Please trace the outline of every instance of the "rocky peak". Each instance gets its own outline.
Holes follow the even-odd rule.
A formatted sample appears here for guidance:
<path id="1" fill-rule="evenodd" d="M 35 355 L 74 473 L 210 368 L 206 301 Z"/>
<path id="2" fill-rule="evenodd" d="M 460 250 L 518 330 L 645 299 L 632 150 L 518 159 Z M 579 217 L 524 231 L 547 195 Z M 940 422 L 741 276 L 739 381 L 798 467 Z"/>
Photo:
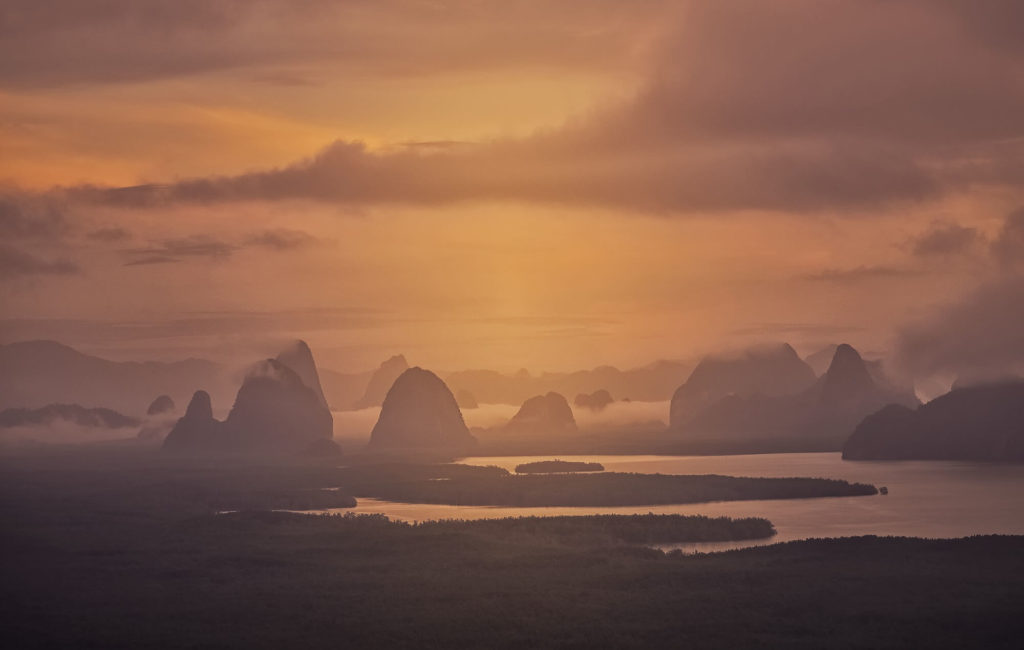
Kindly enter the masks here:
<path id="1" fill-rule="evenodd" d="M 328 405 L 322 389 L 318 372 L 311 350 L 305 341 L 297 340 L 277 356 L 276 360 L 294 371 L 306 386 L 312 389 L 323 406 L 327 407 Z"/>

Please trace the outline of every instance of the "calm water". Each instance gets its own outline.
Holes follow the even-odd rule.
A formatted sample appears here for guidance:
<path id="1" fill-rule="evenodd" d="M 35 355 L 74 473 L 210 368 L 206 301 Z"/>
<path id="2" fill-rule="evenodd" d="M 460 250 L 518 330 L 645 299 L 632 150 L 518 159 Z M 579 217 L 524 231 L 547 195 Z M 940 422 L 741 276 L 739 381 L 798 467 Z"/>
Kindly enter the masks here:
<path id="1" fill-rule="evenodd" d="M 764 516 L 774 523 L 779 534 L 769 540 L 692 544 L 662 547 L 708 551 L 816 537 L 833 537 L 870 534 L 943 538 L 985 534 L 1024 534 L 1024 465 L 928 461 L 843 462 L 837 453 L 718 456 L 559 456 L 563 460 L 597 461 L 603 464 L 607 471 L 676 474 L 718 474 L 753 477 L 816 477 L 835 478 L 889 487 L 889 494 L 876 496 L 757 501 L 719 502 L 688 505 L 588 508 L 566 507 L 515 508 L 392 503 L 373 499 L 360 499 L 357 507 L 337 512 L 380 513 L 397 520 L 468 519 L 534 515 L 670 513 L 738 517 Z M 550 455 L 522 457 L 473 457 L 459 461 L 470 465 L 499 465 L 512 471 L 518 463 L 551 459 Z"/>

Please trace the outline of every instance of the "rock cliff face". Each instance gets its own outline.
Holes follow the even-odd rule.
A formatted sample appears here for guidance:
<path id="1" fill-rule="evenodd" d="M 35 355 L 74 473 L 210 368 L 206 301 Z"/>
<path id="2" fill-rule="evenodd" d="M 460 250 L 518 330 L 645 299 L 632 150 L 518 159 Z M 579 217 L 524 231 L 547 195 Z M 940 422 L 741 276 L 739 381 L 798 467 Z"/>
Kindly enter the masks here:
<path id="1" fill-rule="evenodd" d="M 321 404 L 325 407 L 329 407 L 322 388 L 318 371 L 311 350 L 305 341 L 297 340 L 277 356 L 276 360 L 295 372 L 306 386 L 313 390 Z"/>
<path id="2" fill-rule="evenodd" d="M 820 382 L 820 391 L 819 400 L 825 404 L 834 404 L 847 403 L 865 398 L 875 391 L 876 387 L 860 354 L 851 345 L 843 344 L 837 347 L 832 360 L 827 371 Z"/>
<path id="3" fill-rule="evenodd" d="M 277 360 L 267 359 L 252 370 L 241 386 L 232 409 L 224 423 L 224 438 L 226 447 L 240 449 L 300 449 L 319 439 L 330 439 L 333 435 L 333 419 L 329 410 L 315 391 L 304 383 L 298 374 Z"/>
<path id="4" fill-rule="evenodd" d="M 445 383 L 433 373 L 415 366 L 403 372 L 394 382 L 384 399 L 379 418 L 371 433 L 370 446 L 377 448 L 450 448 L 457 449 L 469 447 L 476 443 L 476 439 L 470 434 L 454 396 Z"/>
<path id="5" fill-rule="evenodd" d="M 382 405 L 386 396 L 394 383 L 409 367 L 404 355 L 396 355 L 383 362 L 379 368 L 372 375 L 362 398 L 354 404 L 354 409 L 360 409 Z"/>
<path id="6" fill-rule="evenodd" d="M 783 344 L 778 346 L 755 348 L 731 357 L 710 357 L 701 361 L 684 384 L 678 388 L 672 398 L 670 409 L 670 427 L 676 428 L 682 426 L 703 409 L 728 396 L 748 397 L 753 396 L 776 396 L 796 394 L 812 386 L 816 380 L 813 370 L 801 359 L 790 345 Z"/>
<path id="7" fill-rule="evenodd" d="M 187 407 L 185 414 L 174 426 L 163 442 L 163 449 L 170 451 L 188 451 L 207 450 L 216 448 L 220 442 L 223 423 L 213 417 L 211 400 L 209 395 L 206 391 L 200 390 L 195 392 Z"/>
<path id="8" fill-rule="evenodd" d="M 914 410 L 899 405 L 890 405 L 867 417 L 858 425 L 843 448 L 843 458 L 851 460 L 894 459 L 947 459 L 1013 461 L 1024 460 L 1024 381 L 1009 382 L 954 390 Z"/>
<path id="9" fill-rule="evenodd" d="M 539 434 L 577 432 L 577 426 L 571 409 L 565 398 L 560 393 L 550 392 L 545 395 L 533 397 L 525 401 L 519 410 L 505 427 L 508 431 L 521 434 Z"/>

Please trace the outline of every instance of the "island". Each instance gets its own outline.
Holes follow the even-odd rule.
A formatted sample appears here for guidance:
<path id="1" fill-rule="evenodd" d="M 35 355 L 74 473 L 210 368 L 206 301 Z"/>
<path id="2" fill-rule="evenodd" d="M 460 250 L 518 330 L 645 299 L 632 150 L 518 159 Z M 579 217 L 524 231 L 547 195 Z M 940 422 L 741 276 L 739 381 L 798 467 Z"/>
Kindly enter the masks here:
<path id="1" fill-rule="evenodd" d="M 577 472 L 601 472 L 605 470 L 604 466 L 597 462 L 566 461 L 555 459 L 556 460 L 538 461 L 520 464 L 515 467 L 515 473 L 520 474 L 574 473 Z"/>

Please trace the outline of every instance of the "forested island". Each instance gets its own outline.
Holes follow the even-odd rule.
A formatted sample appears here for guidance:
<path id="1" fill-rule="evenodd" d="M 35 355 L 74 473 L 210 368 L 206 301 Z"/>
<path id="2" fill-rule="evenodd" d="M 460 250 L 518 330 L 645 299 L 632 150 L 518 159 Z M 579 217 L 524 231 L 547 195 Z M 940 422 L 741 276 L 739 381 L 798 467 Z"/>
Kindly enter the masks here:
<path id="1" fill-rule="evenodd" d="M 672 543 L 729 541 L 767 538 L 777 534 L 771 522 L 763 518 L 750 518 L 734 519 L 726 517 L 712 518 L 698 515 L 658 514 L 638 515 L 609 515 L 505 517 L 493 519 L 428 521 L 418 525 L 452 532 L 461 531 L 479 532 L 508 539 L 513 536 L 530 536 L 582 543 L 668 544 Z"/>
<path id="2" fill-rule="evenodd" d="M 715 475 L 675 475 L 624 473 L 511 475 L 502 468 L 450 464 L 428 465 L 400 464 L 352 465 L 339 470 L 337 486 L 355 497 L 370 497 L 402 502 L 486 506 L 626 506 L 694 503 L 719 501 L 875 495 L 878 489 L 871 485 L 821 478 L 746 478 Z"/>
<path id="3" fill-rule="evenodd" d="M 538 461 L 520 464 L 515 467 L 515 472 L 519 474 L 542 473 L 563 473 L 586 472 L 599 472 L 604 471 L 604 466 L 597 462 L 566 461 L 555 459 L 556 460 Z"/>

